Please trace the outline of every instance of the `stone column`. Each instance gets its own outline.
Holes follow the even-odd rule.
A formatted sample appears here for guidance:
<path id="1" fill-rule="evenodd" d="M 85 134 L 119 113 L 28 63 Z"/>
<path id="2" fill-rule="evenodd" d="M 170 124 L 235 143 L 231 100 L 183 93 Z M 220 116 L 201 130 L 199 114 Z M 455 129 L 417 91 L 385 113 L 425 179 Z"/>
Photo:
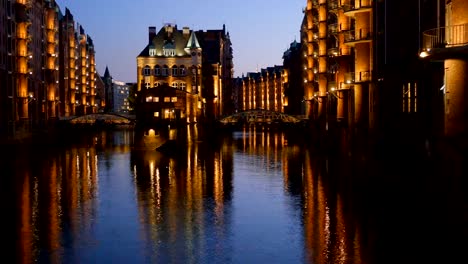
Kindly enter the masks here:
<path id="1" fill-rule="evenodd" d="M 466 101 L 467 97 L 466 89 L 468 89 L 468 63 L 466 60 L 458 59 L 449 59 L 445 61 L 445 136 L 456 136 L 467 132 L 467 120 L 468 122 L 467 114 L 468 114 Z"/>

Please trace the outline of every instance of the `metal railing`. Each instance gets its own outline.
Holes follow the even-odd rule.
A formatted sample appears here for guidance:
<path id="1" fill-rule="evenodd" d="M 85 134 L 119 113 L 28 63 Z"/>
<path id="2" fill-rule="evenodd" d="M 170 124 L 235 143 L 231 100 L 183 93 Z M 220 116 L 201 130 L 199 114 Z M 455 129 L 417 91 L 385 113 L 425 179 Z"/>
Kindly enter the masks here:
<path id="1" fill-rule="evenodd" d="M 363 82 L 367 82 L 372 81 L 372 72 L 370 71 L 364 71 L 360 72 L 351 72 L 345 73 L 345 83 L 348 84 Z"/>
<path id="2" fill-rule="evenodd" d="M 370 28 L 362 28 L 358 30 L 353 30 L 345 31 L 344 34 L 344 39 L 345 43 L 348 42 L 353 42 L 367 40 L 371 40 L 372 38 L 372 33 L 370 30 Z"/>
<path id="3" fill-rule="evenodd" d="M 468 22 L 467 24 L 463 24 L 446 27 L 435 28 L 423 32 L 423 49 L 427 50 L 434 48 L 446 48 L 460 46 L 468 45 Z"/>
<path id="4" fill-rule="evenodd" d="M 329 0 L 328 3 L 328 9 L 330 10 L 334 10 L 338 9 L 339 5 L 338 4 L 338 0 Z"/>
<path id="5" fill-rule="evenodd" d="M 330 34 L 334 34 L 338 33 L 338 23 L 332 23 L 334 24 L 329 24 L 328 26 L 328 30 Z"/>
<path id="6" fill-rule="evenodd" d="M 354 3 L 343 5 L 344 13 L 349 12 L 363 10 L 372 8 L 372 0 L 355 0 Z"/>

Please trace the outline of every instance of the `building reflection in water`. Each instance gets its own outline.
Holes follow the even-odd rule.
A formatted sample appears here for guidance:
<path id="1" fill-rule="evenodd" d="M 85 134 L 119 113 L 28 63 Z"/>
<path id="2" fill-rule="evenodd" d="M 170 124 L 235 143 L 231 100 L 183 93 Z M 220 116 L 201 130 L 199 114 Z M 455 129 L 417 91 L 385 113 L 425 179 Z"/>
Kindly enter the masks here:
<path id="1" fill-rule="evenodd" d="M 138 137 L 133 131 L 96 132 L 78 137 L 59 146 L 44 148 L 38 146 L 1 149 L 8 154 L 0 160 L 0 209 L 4 222 L 1 239 L 6 258 L 13 254 L 16 263 L 81 263 L 98 262 L 109 259 L 108 252 L 112 252 L 112 260 L 134 260 L 151 263 L 203 263 L 215 260 L 226 263 L 264 262 L 268 260 L 290 263 L 395 263 L 405 254 L 411 254 L 411 260 L 437 258 L 441 264 L 461 255 L 467 242 L 458 242 L 466 237 L 466 182 L 463 177 L 466 173 L 466 153 L 439 151 L 443 146 L 434 145 L 430 152 L 406 151 L 398 156 L 392 156 L 395 144 L 374 151 L 371 158 L 362 142 L 351 141 L 346 133 L 341 133 L 326 151 L 318 151 L 311 146 L 306 147 L 294 131 L 281 131 L 259 127 L 246 127 L 227 136 L 210 136 L 206 142 L 194 127 L 175 132 L 178 137 L 186 138 L 187 146 L 176 154 L 166 155 L 154 150 L 134 147 Z M 429 249 L 432 254 L 421 255 L 412 250 L 415 243 Z M 113 244 L 117 232 L 119 243 Z M 453 249 L 457 250 L 449 255 L 444 253 Z"/>
<path id="2" fill-rule="evenodd" d="M 63 263 L 67 261 L 66 257 L 70 257 L 70 252 L 65 252 L 66 248 L 70 249 L 76 246 L 75 241 L 92 240 L 93 227 L 96 217 L 99 191 L 98 186 L 98 159 L 97 150 L 104 149 L 115 152 L 122 151 L 129 151 L 129 136 L 115 137 L 103 131 L 92 136 L 82 138 L 77 142 L 71 141 L 64 143 L 66 147 L 46 147 L 36 146 L 7 150 L 9 154 L 0 161 L 0 165 L 8 178 L 4 177 L 0 189 L 2 196 L 2 214 L 6 215 L 7 228 L 6 237 L 1 238 L 4 242 L 10 239 L 15 242 L 12 250 L 8 251 L 6 257 L 14 253 L 11 259 L 15 259 L 15 263 L 31 263 L 35 262 L 54 263 Z"/>
<path id="3" fill-rule="evenodd" d="M 136 149 L 132 152 L 131 159 L 132 171 L 136 186 L 138 209 L 142 228 L 141 232 L 142 240 L 146 241 L 145 246 L 152 262 L 171 263 L 197 263 L 229 255 L 230 250 L 229 237 L 231 236 L 229 203 L 231 199 L 233 165 L 232 152 L 226 144 L 221 148 L 217 142 L 197 142 L 198 131 L 192 127 L 188 127 L 186 131 L 178 132 L 177 137 L 186 136 L 187 147 L 175 155 L 166 156 L 157 151 Z"/>

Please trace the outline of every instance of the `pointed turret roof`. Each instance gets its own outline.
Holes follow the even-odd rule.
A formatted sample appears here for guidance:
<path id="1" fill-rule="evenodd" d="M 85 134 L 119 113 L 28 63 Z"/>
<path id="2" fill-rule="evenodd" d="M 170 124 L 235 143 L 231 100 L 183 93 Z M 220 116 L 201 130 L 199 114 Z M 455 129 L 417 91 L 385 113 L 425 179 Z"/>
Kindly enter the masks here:
<path id="1" fill-rule="evenodd" d="M 201 47 L 194 31 L 192 31 L 186 47 L 188 49 L 200 49 Z"/>
<path id="2" fill-rule="evenodd" d="M 109 70 L 107 65 L 105 69 L 104 78 L 106 78 L 111 77 L 109 71 Z"/>

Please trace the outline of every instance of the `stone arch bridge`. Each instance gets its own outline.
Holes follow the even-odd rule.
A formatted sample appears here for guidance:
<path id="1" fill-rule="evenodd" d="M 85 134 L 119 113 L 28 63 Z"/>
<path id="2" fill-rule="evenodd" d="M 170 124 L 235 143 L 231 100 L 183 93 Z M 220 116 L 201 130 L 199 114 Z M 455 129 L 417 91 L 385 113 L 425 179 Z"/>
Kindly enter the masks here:
<path id="1" fill-rule="evenodd" d="M 259 109 L 257 110 L 250 110 L 237 113 L 222 118 L 218 121 L 222 124 L 228 125 L 231 124 L 299 124 L 303 121 L 296 117 L 283 113 L 274 111 L 264 110 Z"/>
<path id="2" fill-rule="evenodd" d="M 61 121 L 69 124 L 84 125 L 130 125 L 134 124 L 136 119 L 134 115 L 123 114 L 109 113 L 96 113 L 94 114 L 89 114 L 81 116 L 77 116 L 65 118 L 60 118 Z"/>

